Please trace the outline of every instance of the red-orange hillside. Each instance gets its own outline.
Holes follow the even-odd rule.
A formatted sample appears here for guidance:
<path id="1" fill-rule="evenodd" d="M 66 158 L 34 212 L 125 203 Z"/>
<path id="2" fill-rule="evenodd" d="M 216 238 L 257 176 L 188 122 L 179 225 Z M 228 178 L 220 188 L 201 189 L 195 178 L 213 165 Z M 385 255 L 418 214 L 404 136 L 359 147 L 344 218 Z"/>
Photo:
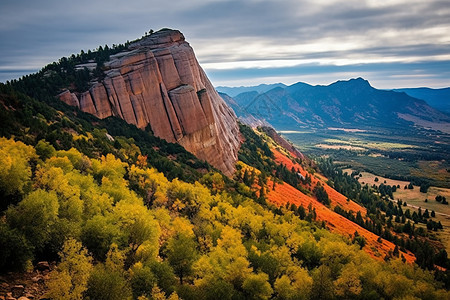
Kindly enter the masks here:
<path id="1" fill-rule="evenodd" d="M 330 230 L 345 236 L 353 236 L 356 230 L 360 235 L 364 237 L 367 243 L 363 249 L 373 257 L 382 260 L 388 252 L 394 250 L 395 246 L 394 244 L 383 239 L 381 243 L 377 242 L 378 236 L 338 214 L 315 199 L 314 197 L 306 195 L 287 183 L 275 185 L 275 190 L 270 189 L 267 195 L 269 201 L 279 206 L 283 206 L 287 203 L 295 204 L 297 206 L 303 205 L 306 209 L 310 203 L 316 211 L 318 220 L 325 221 Z M 360 211 L 364 217 L 367 210 L 353 201 L 347 201 L 347 198 L 333 189 L 325 183 L 326 179 L 320 176 L 320 180 L 312 175 L 312 186 L 314 187 L 319 181 L 326 190 L 331 201 L 331 208 L 339 205 L 346 210 L 351 210 L 355 212 Z M 289 170 L 293 167 L 301 172 L 304 177 L 308 173 L 299 165 L 275 149 L 272 150 L 275 156 L 275 161 L 280 164 L 284 164 Z M 401 252 L 409 263 L 414 262 L 415 258 L 413 254 Z M 272 187 L 272 181 L 267 184 Z"/>
<path id="2" fill-rule="evenodd" d="M 332 203 L 332 207 L 339 205 L 344 209 L 348 211 L 351 210 L 354 212 L 360 211 L 362 215 L 366 215 L 366 209 L 358 204 L 351 200 L 347 202 L 347 197 L 341 194 L 329 186 L 326 182 L 326 178 L 320 175 L 316 175 L 323 180 L 319 180 L 317 177 L 309 175 L 311 176 L 312 188 L 320 181 L 321 184 L 325 189 Z M 294 162 L 276 149 L 271 149 L 275 157 L 275 161 L 279 164 L 284 164 L 289 170 L 293 167 L 294 169 L 299 170 L 302 175 L 305 176 L 309 173 L 304 170 L 302 166 L 298 163 Z"/>

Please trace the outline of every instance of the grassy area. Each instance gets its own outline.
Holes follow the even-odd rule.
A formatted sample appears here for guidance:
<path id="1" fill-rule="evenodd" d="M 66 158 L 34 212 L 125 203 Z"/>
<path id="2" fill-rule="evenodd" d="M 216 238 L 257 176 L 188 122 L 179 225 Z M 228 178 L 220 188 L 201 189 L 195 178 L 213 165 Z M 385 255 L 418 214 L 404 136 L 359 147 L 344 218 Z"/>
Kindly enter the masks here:
<path id="1" fill-rule="evenodd" d="M 394 159 L 385 156 L 367 155 L 355 155 L 351 153 L 340 153 L 336 152 L 329 155 L 333 155 L 334 159 L 339 160 L 339 163 L 343 165 L 348 165 L 355 169 L 359 171 L 367 171 L 381 176 L 393 178 L 400 178 L 397 176 L 401 175 L 403 177 L 410 176 L 411 170 L 417 168 L 417 163 L 409 161 Z"/>
<path id="2" fill-rule="evenodd" d="M 366 148 L 351 145 L 339 144 L 317 144 L 314 146 L 318 148 L 329 149 L 339 150 L 341 149 L 346 150 L 361 151 L 365 151 L 368 149 L 364 149 Z"/>
<path id="3" fill-rule="evenodd" d="M 436 182 L 445 182 L 450 183 L 450 177 L 449 166 L 448 161 L 418 161 L 418 168 L 410 170 L 412 176 L 429 178 Z"/>
<path id="4" fill-rule="evenodd" d="M 412 189 L 403 189 L 410 183 L 408 181 L 396 180 L 374 175 L 374 174 L 367 172 L 361 172 L 362 177 L 359 177 L 359 182 L 363 184 L 376 185 L 384 184 L 394 186 L 392 185 L 401 186 L 394 194 L 395 200 L 399 199 L 400 200 L 405 201 L 409 204 L 419 207 L 423 209 L 433 210 L 450 216 L 450 205 L 444 205 L 434 200 L 438 194 L 439 195 L 443 196 L 450 200 L 450 188 L 444 188 L 431 186 L 426 193 L 420 192 L 420 187 L 414 185 Z M 344 169 L 344 172 L 350 173 L 354 170 L 350 169 Z M 378 181 L 374 180 L 378 177 Z M 427 203 L 424 199 L 428 199 Z"/>
<path id="5" fill-rule="evenodd" d="M 361 172 L 361 176 L 358 182 L 371 185 L 378 185 L 382 183 L 388 185 L 400 185 L 400 188 L 394 194 L 394 199 L 399 200 L 406 201 L 410 210 L 413 211 L 418 211 L 419 206 L 421 208 L 423 213 L 427 208 L 430 213 L 434 210 L 436 213 L 435 221 L 440 221 L 445 229 L 437 232 L 436 236 L 442 243 L 448 252 L 450 252 L 450 205 L 444 205 L 434 200 L 436 196 L 440 195 L 450 199 L 450 188 L 430 187 L 426 193 L 420 193 L 420 187 L 416 186 L 412 189 L 404 189 L 404 186 L 409 184 L 409 181 L 394 180 L 372 174 L 368 172 Z M 351 169 L 344 169 L 344 171 L 350 174 L 355 170 Z M 378 181 L 374 180 L 378 177 Z M 424 199 L 428 199 L 427 203 Z"/>
<path id="6" fill-rule="evenodd" d="M 363 171 L 364 172 L 360 172 L 361 176 L 359 178 L 359 182 L 362 184 L 369 184 L 370 186 L 374 185 L 378 186 L 382 183 L 386 185 L 396 186 L 400 185 L 401 189 L 403 189 L 405 185 L 409 185 L 409 182 L 400 180 L 395 180 L 380 176 L 377 176 L 371 173 Z M 348 173 L 349 174 L 356 170 L 348 168 L 343 170 L 343 171 Z M 378 181 L 375 181 L 375 178 L 378 178 Z"/>
<path id="7" fill-rule="evenodd" d="M 402 149 L 417 148 L 419 147 L 414 145 L 408 144 L 388 142 L 370 142 L 363 139 L 350 138 L 349 140 L 342 139 L 325 139 L 324 142 L 328 144 L 335 145 L 350 145 L 354 147 L 359 147 L 368 150 L 379 150 Z"/>
<path id="8" fill-rule="evenodd" d="M 440 221 L 445 229 L 442 231 L 438 231 L 437 236 L 441 241 L 446 248 L 448 253 L 450 250 L 450 205 L 445 205 L 434 200 L 437 195 L 441 195 L 450 200 L 450 189 L 446 188 L 430 187 L 426 194 L 419 191 L 419 187 L 415 186 L 413 190 L 407 190 L 401 189 L 394 193 L 394 198 L 399 199 L 405 201 L 414 208 L 421 207 L 423 212 L 426 208 L 431 212 L 433 209 L 436 213 L 435 221 Z M 427 203 L 424 199 L 428 199 Z"/>

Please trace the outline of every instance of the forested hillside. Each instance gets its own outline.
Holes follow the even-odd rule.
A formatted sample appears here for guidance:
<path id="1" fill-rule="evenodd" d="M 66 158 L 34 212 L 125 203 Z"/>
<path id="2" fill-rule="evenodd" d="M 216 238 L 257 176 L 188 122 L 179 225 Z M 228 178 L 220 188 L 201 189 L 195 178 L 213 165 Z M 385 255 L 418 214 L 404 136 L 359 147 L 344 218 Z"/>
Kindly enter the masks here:
<path id="1" fill-rule="evenodd" d="M 297 171 L 280 164 L 280 148 L 263 134 L 241 125 L 244 139 L 236 174 L 230 179 L 175 144 L 170 144 L 115 118 L 100 120 L 57 102 L 42 102 L 16 91 L 9 85 L 0 84 L 1 117 L 0 164 L 1 219 L 0 228 L 0 270 L 28 273 L 39 261 L 56 261 L 57 265 L 51 272 L 40 295 L 53 299 L 247 299 L 324 299 L 343 298 L 362 299 L 397 298 L 448 299 L 450 295 L 445 289 L 444 279 L 436 280 L 434 272 L 423 269 L 412 263 L 405 263 L 394 255 L 375 259 L 366 252 L 360 238 L 331 232 L 327 220 L 315 218 L 313 208 L 304 217 L 299 209 L 271 204 L 270 194 L 280 186 L 289 185 L 299 192 L 314 197 L 317 207 L 337 206 L 329 186 L 317 187 L 318 178 L 307 176 L 299 179 Z M 315 166 L 298 160 L 293 161 L 313 173 Z M 309 180 L 318 188 L 309 190 Z"/>

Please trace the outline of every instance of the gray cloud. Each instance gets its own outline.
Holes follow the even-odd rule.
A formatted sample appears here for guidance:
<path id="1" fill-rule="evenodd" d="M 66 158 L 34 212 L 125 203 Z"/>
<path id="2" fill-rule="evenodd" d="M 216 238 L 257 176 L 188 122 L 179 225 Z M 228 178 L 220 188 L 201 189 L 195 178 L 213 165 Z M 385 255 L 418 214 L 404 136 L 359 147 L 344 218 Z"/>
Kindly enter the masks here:
<path id="1" fill-rule="evenodd" d="M 350 0 L 346 1 L 280 0 L 210 0 L 170 1 L 120 0 L 103 1 L 83 0 L 75 1 L 43 0 L 39 1 L 8 0 L 0 2 L 0 82 L 37 70 L 46 64 L 81 50 L 93 49 L 100 45 L 122 43 L 139 37 L 151 28 L 156 29 L 164 27 L 176 28 L 182 31 L 197 53 L 200 63 L 209 63 L 243 62 L 257 60 L 306 60 L 301 65 L 318 66 L 321 75 L 338 76 L 360 72 L 379 79 L 394 74 L 390 82 L 395 88 L 406 82 L 419 85 L 423 82 L 431 86 L 441 86 L 449 74 L 433 66 L 436 62 L 447 67 L 450 60 L 450 7 L 447 1 L 432 0 L 428 1 L 411 0 L 371 1 Z M 286 76 L 303 78 L 309 74 L 294 63 L 280 72 L 281 68 L 266 68 L 262 70 L 249 67 L 225 71 L 211 67 L 207 68 L 215 84 L 222 84 L 226 79 L 221 74 L 227 74 L 226 80 L 230 83 L 231 77 L 259 80 Z M 420 74 L 429 74 L 421 77 L 411 77 L 411 72 L 417 72 L 420 63 Z M 365 64 L 360 61 L 366 57 L 369 61 Z M 345 65 L 338 66 L 345 59 Z"/>

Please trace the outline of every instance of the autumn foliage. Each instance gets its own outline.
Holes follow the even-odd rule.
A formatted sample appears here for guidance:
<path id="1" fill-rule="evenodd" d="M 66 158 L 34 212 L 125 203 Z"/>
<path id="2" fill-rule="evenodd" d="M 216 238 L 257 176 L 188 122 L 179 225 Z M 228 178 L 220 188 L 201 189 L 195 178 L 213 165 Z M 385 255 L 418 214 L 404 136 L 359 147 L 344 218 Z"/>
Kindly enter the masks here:
<path id="1" fill-rule="evenodd" d="M 18 118 L 17 137 L 0 138 L 0 191 L 1 195 L 0 242 L 0 271 L 24 271 L 33 267 L 33 262 L 46 260 L 58 262 L 46 283 L 46 297 L 53 299 L 312 299 L 337 297 L 361 299 L 414 297 L 436 299 L 449 299 L 448 292 L 433 278 L 433 274 L 394 258 L 387 262 L 381 260 L 394 246 L 374 235 L 332 211 L 337 205 L 365 216 L 366 210 L 332 189 L 320 175 L 309 173 L 302 167 L 254 136 L 254 145 L 247 140 L 241 158 L 247 160 L 238 163 L 236 177 L 228 178 L 214 171 L 177 146 L 156 140 L 147 133 L 128 128 L 122 133 L 132 133 L 134 138 L 110 134 L 115 128 L 94 129 L 72 116 L 70 120 L 61 112 L 53 114 L 41 107 L 41 112 L 28 127 L 22 125 L 23 119 Z M 281 173 L 290 168 L 308 178 L 308 183 L 294 187 L 275 177 L 275 169 L 282 164 Z M 320 184 L 331 203 L 319 203 L 314 188 Z M 305 220 L 291 210 L 293 206 L 304 208 Z M 410 263 L 414 258 L 406 253 L 402 253 Z M 297 179 L 296 172 L 285 173 Z M 250 166 L 255 160 L 258 167 Z"/>
<path id="2" fill-rule="evenodd" d="M 395 250 L 395 245 L 383 239 L 381 243 L 377 241 L 379 237 L 367 230 L 334 212 L 331 208 L 338 205 L 347 210 L 358 211 L 365 215 L 366 211 L 365 209 L 353 201 L 346 201 L 347 198 L 330 187 L 324 182 L 325 178 L 322 176 L 312 176 L 312 186 L 319 184 L 324 187 L 331 201 L 331 207 L 327 207 L 312 196 L 306 195 L 297 189 L 285 183 L 276 185 L 268 194 L 269 201 L 279 206 L 285 206 L 287 203 L 294 204 L 298 207 L 302 206 L 306 208 L 311 205 L 317 215 L 318 221 L 325 221 L 329 229 L 344 236 L 353 236 L 356 231 L 366 240 L 367 244 L 363 249 L 373 257 L 379 259 L 383 259 L 389 252 Z M 289 168 L 294 168 L 298 170 L 305 176 L 308 174 L 301 165 L 293 161 L 274 148 L 275 162 L 284 164 Z M 416 258 L 411 253 L 402 253 L 408 262 L 413 263 Z"/>

